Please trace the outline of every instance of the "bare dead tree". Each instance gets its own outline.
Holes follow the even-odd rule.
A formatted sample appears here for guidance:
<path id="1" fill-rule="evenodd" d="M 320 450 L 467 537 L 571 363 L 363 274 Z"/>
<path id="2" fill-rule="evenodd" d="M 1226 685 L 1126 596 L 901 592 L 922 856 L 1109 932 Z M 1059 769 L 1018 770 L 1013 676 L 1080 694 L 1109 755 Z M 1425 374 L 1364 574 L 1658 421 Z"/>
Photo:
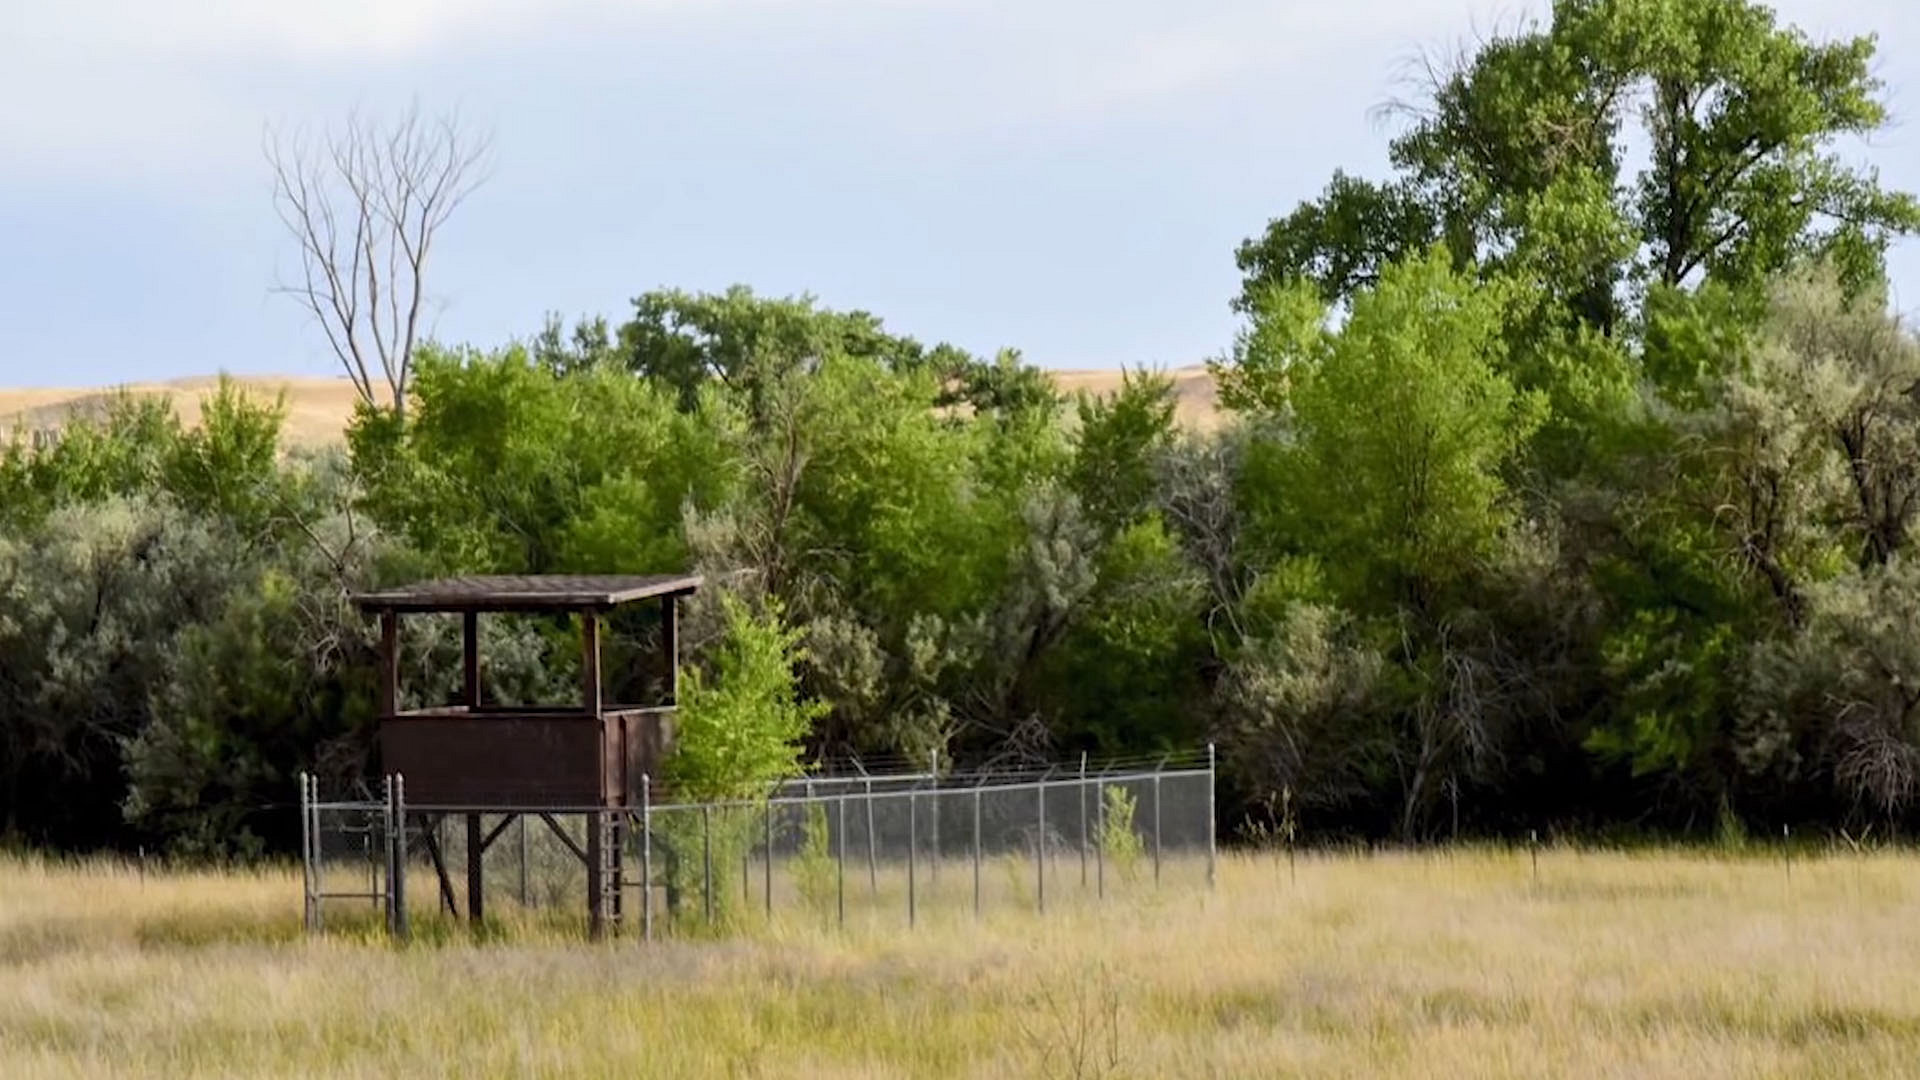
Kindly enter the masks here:
<path id="1" fill-rule="evenodd" d="M 464 126 L 456 113 L 425 119 L 415 105 L 388 125 L 351 113 L 342 127 L 311 137 L 268 132 L 264 152 L 273 175 L 273 199 L 278 216 L 299 248 L 299 272 L 275 289 L 293 298 L 318 321 L 329 345 L 367 405 L 404 415 L 413 351 L 420 335 L 429 259 L 438 233 L 454 211 L 486 178 L 492 140 Z"/>

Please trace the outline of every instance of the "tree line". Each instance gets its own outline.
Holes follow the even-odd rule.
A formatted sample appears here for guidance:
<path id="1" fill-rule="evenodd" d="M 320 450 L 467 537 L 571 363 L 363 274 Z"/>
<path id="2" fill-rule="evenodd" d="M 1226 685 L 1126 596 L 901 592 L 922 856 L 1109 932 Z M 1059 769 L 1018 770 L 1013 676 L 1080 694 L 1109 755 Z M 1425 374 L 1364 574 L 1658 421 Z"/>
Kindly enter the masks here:
<path id="1" fill-rule="evenodd" d="M 1218 742 L 1229 804 L 1223 824 L 1407 840 L 1553 827 L 1597 835 L 1665 835 L 1787 824 L 1858 828 L 1906 822 L 1920 781 L 1920 570 L 1911 539 L 1920 493 L 1920 342 L 1889 307 L 1884 252 L 1920 225 L 1920 205 L 1840 152 L 1888 121 L 1870 39 L 1816 43 L 1748 0 L 1558 0 L 1549 15 L 1423 65 L 1382 180 L 1344 174 L 1240 247 L 1242 333 L 1212 365 L 1226 413 L 1216 430 L 1182 429 L 1167 377 L 1143 370 L 1109 396 L 1065 398 L 1015 351 L 987 358 L 903 336 L 872 315 L 752 293 L 647 292 L 622 322 L 558 320 L 499 348 L 411 345 L 393 396 L 369 393 L 338 449 L 299 453 L 281 445 L 281 408 L 222 386 L 190 429 L 158 403 L 128 399 L 40 447 L 15 441 L 0 463 L 0 830 L 29 843 L 74 847 L 158 842 L 191 853 L 257 853 L 287 843 L 289 776 L 309 767 L 344 785 L 372 769 L 372 634 L 345 599 L 352 589 L 447 572 L 703 572 L 711 583 L 685 636 L 696 667 L 681 784 L 710 792 L 833 754 L 1009 760 L 1152 753 Z M 576 680 L 564 623 L 487 619 L 485 693 L 502 702 L 564 696 Z M 409 695 L 449 698 L 458 631 L 423 618 L 405 640 Z M 655 631 L 642 622 L 616 627 L 613 671 Z"/>

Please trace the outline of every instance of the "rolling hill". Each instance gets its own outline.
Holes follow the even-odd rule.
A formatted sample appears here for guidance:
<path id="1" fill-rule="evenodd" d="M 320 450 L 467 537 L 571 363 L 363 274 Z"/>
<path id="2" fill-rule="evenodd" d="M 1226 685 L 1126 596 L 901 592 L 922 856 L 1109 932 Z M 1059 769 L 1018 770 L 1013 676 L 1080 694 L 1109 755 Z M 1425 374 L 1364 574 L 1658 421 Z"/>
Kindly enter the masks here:
<path id="1" fill-rule="evenodd" d="M 0 434 L 56 431 L 74 417 L 99 416 L 116 393 L 165 397 L 187 424 L 198 423 L 201 399 L 215 387 L 218 376 L 199 376 L 105 388 L 0 389 Z M 287 407 L 286 436 L 293 445 L 316 446 L 338 442 L 357 399 L 353 385 L 345 377 L 283 376 L 235 376 L 235 381 L 252 393 L 267 396 L 284 393 Z M 1187 367 L 1168 372 L 1174 381 L 1178 421 L 1189 428 L 1208 429 L 1217 422 L 1218 405 L 1214 378 L 1202 367 Z M 1065 370 L 1052 373 L 1062 393 L 1112 393 L 1120 384 L 1120 372 L 1104 370 Z"/>

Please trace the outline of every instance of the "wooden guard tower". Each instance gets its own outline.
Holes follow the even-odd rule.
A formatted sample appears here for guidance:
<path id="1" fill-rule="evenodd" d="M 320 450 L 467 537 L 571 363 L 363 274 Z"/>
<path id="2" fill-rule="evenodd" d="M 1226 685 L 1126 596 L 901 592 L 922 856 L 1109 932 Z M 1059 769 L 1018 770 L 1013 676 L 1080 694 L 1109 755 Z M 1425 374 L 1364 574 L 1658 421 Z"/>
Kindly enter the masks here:
<path id="1" fill-rule="evenodd" d="M 642 776 L 655 776 L 672 743 L 677 681 L 677 600 L 699 589 L 699 576 L 547 576 L 453 577 L 355 596 L 360 609 L 380 619 L 379 744 L 385 772 L 404 775 L 407 805 L 434 821 L 462 815 L 466 823 L 467 916 L 477 921 L 483 914 L 482 855 L 515 817 L 534 814 L 546 822 L 587 864 L 590 926 L 597 936 L 608 918 L 619 919 L 623 883 L 620 862 L 628 810 L 642 800 Z M 582 641 L 582 699 L 574 705 L 510 706 L 482 701 L 477 627 L 480 614 L 504 612 L 578 615 Z M 400 709 L 398 618 L 413 613 L 457 613 L 463 615 L 464 667 L 460 703 L 407 710 Z M 660 699 L 648 704 L 609 703 L 604 699 L 600 642 L 601 619 L 616 606 L 657 600 L 661 614 Z M 581 851 L 553 820 L 562 812 L 587 818 L 587 846 Z M 425 842 L 438 874 L 444 906 L 454 909 L 451 883 L 431 829 Z M 481 814 L 503 815 L 490 835 L 481 833 Z"/>

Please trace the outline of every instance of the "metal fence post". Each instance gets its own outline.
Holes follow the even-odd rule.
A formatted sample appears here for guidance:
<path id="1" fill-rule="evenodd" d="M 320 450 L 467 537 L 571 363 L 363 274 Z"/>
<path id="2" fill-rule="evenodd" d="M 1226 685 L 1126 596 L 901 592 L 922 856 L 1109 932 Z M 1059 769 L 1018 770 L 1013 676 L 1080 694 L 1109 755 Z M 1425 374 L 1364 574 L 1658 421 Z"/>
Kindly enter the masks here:
<path id="1" fill-rule="evenodd" d="M 867 826 L 867 860 L 870 883 L 870 894 L 877 896 L 877 865 L 875 845 L 875 835 L 876 831 L 872 776 L 865 774 L 865 795 Z M 863 776 L 866 771 L 862 768 Z"/>
<path id="2" fill-rule="evenodd" d="M 641 878 L 643 929 L 643 940 L 651 941 L 653 937 L 653 885 L 651 845 L 651 804 L 650 775 L 643 773 L 642 782 L 642 823 Z"/>
<path id="3" fill-rule="evenodd" d="M 771 921 L 774 848 L 774 828 L 773 817 L 776 805 L 770 797 L 766 805 L 764 820 L 764 905 L 767 918 Z"/>
<path id="4" fill-rule="evenodd" d="M 973 897 L 973 907 L 976 918 L 981 914 L 981 810 L 982 795 L 980 787 L 976 785 L 973 792 L 972 873 Z"/>
<path id="5" fill-rule="evenodd" d="M 314 928 L 314 877 L 313 844 L 308 794 L 308 774 L 302 770 L 298 775 L 301 849 L 303 878 L 302 916 L 304 931 L 311 932 Z"/>
<path id="6" fill-rule="evenodd" d="M 1037 905 L 1040 912 L 1045 913 L 1045 865 L 1046 831 L 1045 803 L 1046 778 L 1044 774 L 1036 786 L 1037 829 L 1036 834 L 1036 861 Z"/>
<path id="7" fill-rule="evenodd" d="M 1084 750 L 1080 756 L 1079 783 L 1076 788 L 1079 808 L 1079 841 L 1078 849 L 1080 876 L 1080 883 L 1083 890 L 1088 882 L 1087 864 L 1088 831 L 1087 824 L 1086 787 L 1088 755 Z"/>
<path id="8" fill-rule="evenodd" d="M 407 902 L 407 878 L 408 854 L 406 825 L 407 815 L 404 788 L 404 774 L 395 773 L 393 777 L 394 816 L 396 824 L 394 872 L 390 885 L 395 911 L 395 930 L 400 940 L 407 940 L 410 934 L 409 916 Z"/>
<path id="9" fill-rule="evenodd" d="M 843 792 L 836 801 L 837 831 L 836 856 L 836 897 L 838 925 L 843 928 L 845 923 L 845 896 L 846 796 Z"/>
<path id="10" fill-rule="evenodd" d="M 917 850 L 917 789 L 909 789 L 909 824 L 907 901 L 910 927 L 915 926 L 917 915 L 916 874 Z"/>
<path id="11" fill-rule="evenodd" d="M 314 856 L 314 911 L 313 924 L 315 929 L 322 929 L 324 925 L 324 883 L 322 879 L 324 868 L 324 850 L 321 829 L 321 813 L 318 806 L 319 796 L 316 776 L 308 774 L 309 799 L 308 804 L 311 821 L 311 831 Z"/>
<path id="12" fill-rule="evenodd" d="M 384 922 L 390 935 L 394 929 L 393 885 L 394 865 L 394 825 L 393 778 L 391 774 L 383 776 L 382 789 L 382 869 L 378 872 L 385 878 L 385 889 L 373 888 L 375 902 L 382 907 Z"/>
<path id="13" fill-rule="evenodd" d="M 703 857 L 703 899 L 705 918 L 710 925 L 713 920 L 714 914 L 711 831 L 711 805 L 702 804 Z"/>
<path id="14" fill-rule="evenodd" d="M 1209 889 L 1215 888 L 1217 873 L 1216 764 L 1217 760 L 1215 744 L 1209 741 L 1208 748 L 1207 792 L 1207 882 Z"/>

